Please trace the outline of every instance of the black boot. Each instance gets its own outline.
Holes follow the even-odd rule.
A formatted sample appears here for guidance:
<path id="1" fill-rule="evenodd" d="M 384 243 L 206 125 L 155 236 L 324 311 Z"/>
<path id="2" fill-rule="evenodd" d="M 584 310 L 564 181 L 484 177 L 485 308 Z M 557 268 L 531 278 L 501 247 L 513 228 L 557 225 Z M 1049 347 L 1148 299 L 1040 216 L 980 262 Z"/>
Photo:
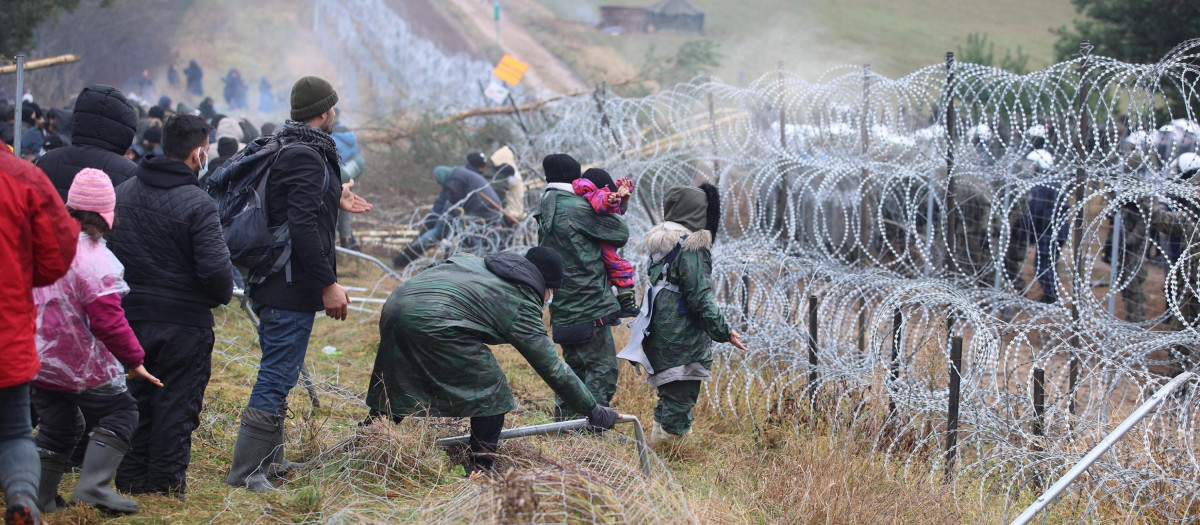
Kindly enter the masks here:
<path id="1" fill-rule="evenodd" d="M 235 446 L 231 471 L 225 483 L 231 486 L 243 486 L 254 492 L 261 493 L 277 490 L 265 476 L 265 472 L 270 465 L 277 447 L 276 439 L 279 416 L 247 406 L 242 413 L 237 440 Z"/>
<path id="2" fill-rule="evenodd" d="M 38 506 L 43 513 L 52 513 L 65 506 L 65 500 L 57 493 L 65 467 L 71 456 L 71 452 L 56 453 L 39 447 L 38 451 L 41 464 L 41 474 L 38 491 Z"/>
<path id="3" fill-rule="evenodd" d="M 119 495 L 113 488 L 109 486 L 121 461 L 128 450 L 128 443 L 111 431 L 100 427 L 94 427 L 84 458 L 79 479 L 72 496 L 72 501 L 81 501 L 103 510 L 122 513 L 134 513 L 138 511 L 137 502 Z"/>
<path id="4" fill-rule="evenodd" d="M 285 423 L 288 407 L 286 400 L 279 410 L 278 419 L 278 424 L 276 428 L 274 440 L 275 445 L 271 459 L 271 463 L 267 471 L 267 476 L 279 478 L 285 476 L 292 471 L 305 467 L 307 463 L 299 463 L 286 460 L 284 453 L 285 443 Z"/>

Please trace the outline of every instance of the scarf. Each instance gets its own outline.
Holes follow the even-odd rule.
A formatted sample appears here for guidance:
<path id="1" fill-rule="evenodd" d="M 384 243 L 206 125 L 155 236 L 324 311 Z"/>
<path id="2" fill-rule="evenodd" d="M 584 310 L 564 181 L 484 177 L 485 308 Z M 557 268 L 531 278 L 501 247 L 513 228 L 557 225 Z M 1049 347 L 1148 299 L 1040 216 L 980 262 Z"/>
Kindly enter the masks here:
<path id="1" fill-rule="evenodd" d="M 315 149 L 326 157 L 331 166 L 341 166 L 341 160 L 335 143 L 330 135 L 321 130 L 304 123 L 288 119 L 276 134 L 279 139 L 288 143 L 298 143 L 306 145 Z"/>

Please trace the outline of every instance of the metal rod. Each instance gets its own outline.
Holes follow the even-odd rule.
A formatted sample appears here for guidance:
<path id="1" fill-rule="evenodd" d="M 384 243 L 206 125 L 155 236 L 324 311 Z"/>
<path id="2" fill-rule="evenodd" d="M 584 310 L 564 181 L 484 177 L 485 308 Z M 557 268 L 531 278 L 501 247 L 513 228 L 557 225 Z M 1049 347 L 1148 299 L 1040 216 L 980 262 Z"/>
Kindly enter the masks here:
<path id="1" fill-rule="evenodd" d="M 1022 525 L 1030 523 L 1035 516 L 1047 507 L 1072 483 L 1077 479 L 1131 429 L 1161 404 L 1164 399 L 1186 382 L 1195 378 L 1196 373 L 1186 372 L 1177 376 L 1157 391 L 1145 402 L 1141 405 L 1115 429 L 1090 450 L 1086 455 L 1010 523 L 1014 525 Z"/>
<path id="2" fill-rule="evenodd" d="M 21 157 L 22 137 L 21 125 L 22 123 L 24 78 L 24 70 L 25 56 L 21 54 L 15 55 L 16 65 L 16 93 L 14 127 L 13 150 L 15 155 Z"/>
<path id="3" fill-rule="evenodd" d="M 962 354 L 962 339 L 959 335 L 951 339 L 950 361 L 949 370 L 949 389 L 945 452 L 945 476 L 948 481 L 952 477 L 956 456 L 961 380 Z"/>
<path id="4" fill-rule="evenodd" d="M 900 373 L 899 359 L 902 342 L 901 340 L 903 321 L 901 309 L 895 308 L 893 318 L 892 341 L 892 349 L 889 375 L 890 379 L 890 383 L 894 388 Z M 896 412 L 896 404 L 894 393 L 889 399 L 889 417 Z"/>
<path id="5" fill-rule="evenodd" d="M 817 348 L 818 342 L 817 312 L 818 308 L 818 298 L 814 295 L 809 295 L 808 323 L 809 333 L 808 350 L 809 368 L 807 392 L 811 404 L 815 398 L 818 379 L 818 374 L 817 370 L 818 362 Z"/>
<path id="6" fill-rule="evenodd" d="M 542 424 L 503 430 L 499 439 L 504 440 L 541 435 L 553 434 L 586 428 L 591 426 L 587 419 L 574 420 Z M 651 476 L 651 465 L 648 448 L 645 439 L 644 429 L 637 416 L 626 414 L 619 414 L 616 424 L 632 423 L 634 427 L 635 440 L 641 469 L 644 475 Z M 445 448 L 469 443 L 470 434 L 439 439 L 435 442 L 437 446 Z"/>
<path id="7" fill-rule="evenodd" d="M 357 251 L 352 250 L 339 246 L 335 247 L 336 251 L 354 257 L 366 260 L 385 271 L 390 276 L 398 280 L 402 279 L 400 275 L 389 265 L 370 255 Z"/>
<path id="8" fill-rule="evenodd" d="M 1035 416 L 1032 431 L 1035 436 L 1044 437 L 1044 396 L 1045 374 L 1044 369 L 1033 369 L 1033 386 L 1032 399 Z M 1040 443 L 1035 443 L 1035 448 L 1040 450 L 1041 446 Z"/>

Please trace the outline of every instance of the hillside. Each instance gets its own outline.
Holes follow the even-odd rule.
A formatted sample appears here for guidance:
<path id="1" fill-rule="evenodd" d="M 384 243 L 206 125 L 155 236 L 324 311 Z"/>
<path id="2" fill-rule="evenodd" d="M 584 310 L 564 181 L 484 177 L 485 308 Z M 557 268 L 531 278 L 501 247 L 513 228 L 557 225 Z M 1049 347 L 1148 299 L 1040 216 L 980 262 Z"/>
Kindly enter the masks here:
<path id="1" fill-rule="evenodd" d="M 526 8 L 527 21 L 549 46 L 557 46 L 568 54 L 581 54 L 586 46 L 610 47 L 619 51 L 626 61 L 639 65 L 652 45 L 658 55 L 667 54 L 685 41 L 703 37 L 718 42 L 726 57 L 716 75 L 734 85 L 747 82 L 777 67 L 781 60 L 785 69 L 797 71 L 813 79 L 833 66 L 870 63 L 873 70 L 893 78 L 924 66 L 941 61 L 946 51 L 955 51 L 972 31 L 986 33 L 1001 57 L 1006 48 L 1020 48 L 1030 56 L 1030 68 L 1037 69 L 1052 64 L 1054 36 L 1048 30 L 1069 23 L 1076 16 L 1070 0 L 1014 0 L 1003 2 L 940 0 L 897 0 L 889 2 L 866 0 L 762 0 L 751 2 L 732 0 L 692 0 L 693 5 L 706 12 L 704 36 L 663 33 L 607 36 L 594 27 L 600 20 L 599 5 L 653 5 L 652 0 L 536 0 L 544 14 Z M 545 14 L 568 22 L 558 28 Z M 506 2 L 519 5 L 533 0 Z"/>

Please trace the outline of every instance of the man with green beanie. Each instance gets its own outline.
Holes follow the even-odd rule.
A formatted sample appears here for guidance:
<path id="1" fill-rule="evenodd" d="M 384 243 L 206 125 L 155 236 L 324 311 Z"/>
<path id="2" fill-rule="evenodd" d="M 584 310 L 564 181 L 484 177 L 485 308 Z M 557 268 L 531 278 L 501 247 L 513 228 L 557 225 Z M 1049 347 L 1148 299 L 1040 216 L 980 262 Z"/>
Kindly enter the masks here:
<path id="1" fill-rule="evenodd" d="M 542 322 L 542 307 L 554 290 L 563 284 L 563 261 L 554 250 L 534 246 L 523 256 L 504 251 L 482 258 L 464 253 L 429 267 L 397 288 L 385 302 L 380 321 L 380 342 L 366 400 L 372 418 L 387 415 L 396 423 L 406 416 L 471 417 L 469 469 L 491 471 L 505 414 L 516 407 L 508 382 L 487 344 L 510 344 L 526 358 L 531 365 L 572 410 L 587 414 L 592 425 L 610 429 L 618 418 L 615 411 L 597 403 L 582 381 L 560 360 Z"/>
<path id="2" fill-rule="evenodd" d="M 608 275 L 601 254 L 601 243 L 608 243 L 618 248 L 626 244 L 629 234 L 628 227 L 618 215 L 598 215 L 585 198 L 575 195 L 571 182 L 581 177 L 580 163 L 568 155 L 559 153 L 546 156 L 542 162 L 548 186 L 541 198 L 536 219 L 539 226 L 539 245 L 553 249 L 562 256 L 566 270 L 562 284 L 549 308 L 555 342 L 562 346 L 564 360 L 586 385 L 597 403 L 607 406 L 615 393 L 618 379 L 618 365 L 610 325 L 619 323 L 620 306 L 610 289 Z M 555 419 L 571 419 L 576 411 L 561 397 L 556 400 Z"/>
<path id="3" fill-rule="evenodd" d="M 667 191 L 664 201 L 664 222 L 651 229 L 645 236 L 644 249 L 651 256 L 647 282 L 652 288 L 643 301 L 642 313 L 631 325 L 632 329 L 644 328 L 644 332 L 635 334 L 621 356 L 645 367 L 649 375 L 648 382 L 658 390 L 651 441 L 657 443 L 676 441 L 691 430 L 692 410 L 698 399 L 701 383 L 711 378 L 712 342 L 728 342 L 745 351 L 738 333 L 730 328 L 717 305 L 712 288 L 712 243 L 720 223 L 720 205 L 716 188 L 707 183 L 700 187 L 678 186 Z"/>
<path id="4" fill-rule="evenodd" d="M 243 411 L 227 485 L 244 486 L 257 493 L 275 490 L 268 477 L 281 475 L 291 465 L 283 459 L 284 422 L 287 411 L 287 395 L 296 383 L 303 363 L 316 312 L 324 311 L 330 318 L 346 320 L 349 301 L 348 292 L 337 281 L 335 251 L 336 219 L 339 208 L 358 214 L 371 206 L 342 187 L 337 148 L 331 136 L 336 114 L 337 93 L 327 81 L 311 76 L 298 79 L 291 92 L 291 117 L 273 137 L 283 145 L 271 167 L 265 194 L 269 228 L 288 227 L 290 252 L 283 267 L 274 272 L 272 263 L 249 271 L 246 292 L 259 319 L 258 334 L 263 359 L 247 407 Z"/>

